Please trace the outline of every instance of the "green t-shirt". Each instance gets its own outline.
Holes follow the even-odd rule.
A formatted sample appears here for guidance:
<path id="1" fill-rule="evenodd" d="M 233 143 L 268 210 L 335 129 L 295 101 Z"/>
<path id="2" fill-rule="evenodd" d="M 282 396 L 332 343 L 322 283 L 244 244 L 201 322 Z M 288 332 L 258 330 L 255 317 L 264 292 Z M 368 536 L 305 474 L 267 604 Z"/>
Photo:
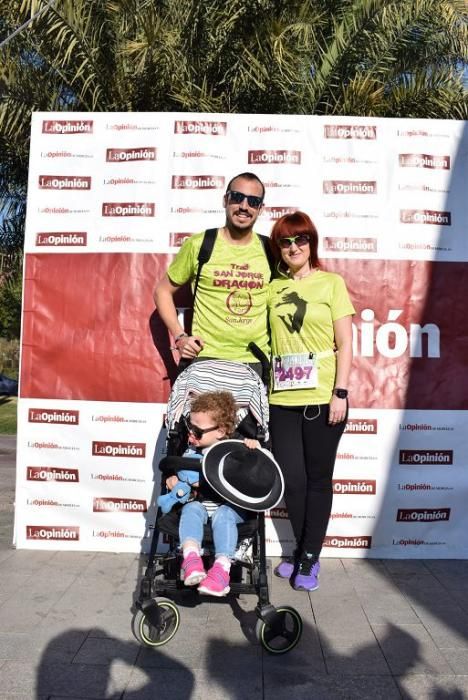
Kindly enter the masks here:
<path id="1" fill-rule="evenodd" d="M 270 277 L 270 268 L 262 244 L 256 234 L 248 245 L 233 245 L 217 234 L 210 260 L 203 265 L 196 294 L 192 332 L 203 339 L 204 347 L 198 356 L 244 362 L 258 361 L 247 348 L 250 342 L 256 343 L 265 354 L 269 356 L 269 342 L 267 330 L 267 290 Z M 198 253 L 205 233 L 199 233 L 185 240 L 180 251 L 168 268 L 168 276 L 173 283 L 181 285 L 189 281 L 193 283 L 198 267 Z"/>
<path id="2" fill-rule="evenodd" d="M 270 283 L 268 301 L 273 363 L 277 356 L 300 353 L 318 352 L 318 384 L 316 388 L 300 388 L 270 391 L 270 403 L 276 405 L 295 406 L 324 404 L 330 401 L 335 379 L 336 363 L 333 322 L 355 312 L 342 277 L 337 274 L 319 270 L 301 280 L 295 280 L 284 277 L 275 279 Z"/>

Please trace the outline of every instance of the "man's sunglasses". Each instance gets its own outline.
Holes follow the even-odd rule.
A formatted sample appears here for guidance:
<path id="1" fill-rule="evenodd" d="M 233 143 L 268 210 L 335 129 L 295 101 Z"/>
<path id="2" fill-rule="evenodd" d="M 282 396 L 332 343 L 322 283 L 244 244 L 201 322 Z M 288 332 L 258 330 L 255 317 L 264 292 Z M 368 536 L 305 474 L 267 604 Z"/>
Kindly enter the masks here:
<path id="1" fill-rule="evenodd" d="M 304 234 L 300 234 L 293 237 L 282 237 L 278 239 L 278 244 L 281 249 L 286 249 L 290 247 L 293 243 L 299 247 L 303 247 L 310 243 L 310 239 L 308 235 Z"/>
<path id="2" fill-rule="evenodd" d="M 216 430 L 220 427 L 217 425 L 213 427 L 203 429 L 197 426 L 193 425 L 188 417 L 184 416 L 183 419 L 188 432 L 193 434 L 194 437 L 198 440 L 200 440 L 204 434 Z"/>
<path id="3" fill-rule="evenodd" d="M 261 206 L 263 202 L 263 198 L 258 196 L 251 195 L 247 195 L 243 193 L 238 191 L 229 190 L 225 193 L 230 203 L 241 204 L 246 198 L 249 207 L 257 209 Z"/>

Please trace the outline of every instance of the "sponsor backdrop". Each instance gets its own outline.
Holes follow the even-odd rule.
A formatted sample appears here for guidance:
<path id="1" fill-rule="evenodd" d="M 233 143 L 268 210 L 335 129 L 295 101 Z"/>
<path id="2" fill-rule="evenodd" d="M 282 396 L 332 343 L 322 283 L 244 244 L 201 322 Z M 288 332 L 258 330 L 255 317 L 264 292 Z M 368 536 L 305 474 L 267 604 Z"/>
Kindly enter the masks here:
<path id="1" fill-rule="evenodd" d="M 151 292 L 184 240 L 193 233 L 223 223 L 222 197 L 231 175 L 251 169 L 266 183 L 266 202 L 256 230 L 268 234 L 275 219 L 301 208 L 315 219 L 320 235 L 320 253 L 325 266 L 344 275 L 357 311 L 353 325 L 355 358 L 350 386 L 350 420 L 339 448 L 334 481 L 334 504 L 323 555 L 350 557 L 467 557 L 468 498 L 466 434 L 468 342 L 465 303 L 468 292 L 468 260 L 466 176 L 467 145 L 463 122 L 451 121 L 395 120 L 296 116 L 150 113 L 40 114 L 33 115 L 25 253 L 25 279 L 19 419 L 15 541 L 19 548 L 135 551 L 146 549 L 159 481 L 158 462 L 164 451 L 164 412 L 175 367 L 170 341 L 155 311 Z M 267 518 L 268 553 L 291 550 L 292 538 L 285 507 L 277 507 Z M 234 271 L 222 283 L 245 296 L 253 280 Z M 181 315 L 186 315 L 188 303 L 182 295 L 178 302 Z M 232 308 L 233 332 L 240 321 Z"/>

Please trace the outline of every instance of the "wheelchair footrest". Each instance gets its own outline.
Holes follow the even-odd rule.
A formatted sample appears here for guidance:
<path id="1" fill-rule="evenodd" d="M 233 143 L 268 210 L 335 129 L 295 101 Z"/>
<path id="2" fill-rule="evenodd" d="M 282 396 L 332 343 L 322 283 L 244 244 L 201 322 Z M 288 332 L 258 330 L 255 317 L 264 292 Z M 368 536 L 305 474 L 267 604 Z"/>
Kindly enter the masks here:
<path id="1" fill-rule="evenodd" d="M 183 581 L 175 579 L 162 579 L 159 581 L 154 581 L 154 591 L 155 595 L 161 595 L 164 591 L 187 590 L 193 590 L 193 588 L 185 587 Z"/>
<path id="2" fill-rule="evenodd" d="M 238 594 L 257 594 L 257 589 L 255 585 L 246 583 L 236 583 L 231 582 L 230 589 L 231 593 Z"/>

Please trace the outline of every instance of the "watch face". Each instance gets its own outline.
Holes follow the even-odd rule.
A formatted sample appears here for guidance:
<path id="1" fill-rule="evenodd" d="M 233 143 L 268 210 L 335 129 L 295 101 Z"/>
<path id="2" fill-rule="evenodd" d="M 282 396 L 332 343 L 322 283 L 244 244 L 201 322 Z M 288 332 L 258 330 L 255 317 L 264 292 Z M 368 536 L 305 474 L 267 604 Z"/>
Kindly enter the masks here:
<path id="1" fill-rule="evenodd" d="M 344 389 L 335 389 L 335 394 L 338 398 L 343 399 L 347 398 L 348 394 L 348 391 Z"/>

